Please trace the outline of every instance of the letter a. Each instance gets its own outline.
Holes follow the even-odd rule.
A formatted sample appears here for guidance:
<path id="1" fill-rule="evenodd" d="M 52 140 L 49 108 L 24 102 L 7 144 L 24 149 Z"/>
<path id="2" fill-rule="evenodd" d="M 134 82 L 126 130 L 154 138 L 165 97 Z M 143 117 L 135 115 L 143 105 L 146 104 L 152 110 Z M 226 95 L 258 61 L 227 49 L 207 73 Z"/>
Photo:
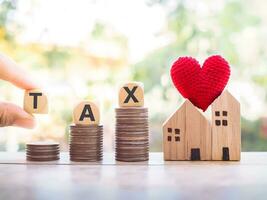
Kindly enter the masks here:
<path id="1" fill-rule="evenodd" d="M 81 121 L 85 120 L 83 119 L 87 117 L 90 118 L 91 121 L 95 121 L 95 117 L 94 116 L 90 105 L 89 104 L 85 104 L 84 107 L 84 108 L 80 117 L 79 120 Z"/>

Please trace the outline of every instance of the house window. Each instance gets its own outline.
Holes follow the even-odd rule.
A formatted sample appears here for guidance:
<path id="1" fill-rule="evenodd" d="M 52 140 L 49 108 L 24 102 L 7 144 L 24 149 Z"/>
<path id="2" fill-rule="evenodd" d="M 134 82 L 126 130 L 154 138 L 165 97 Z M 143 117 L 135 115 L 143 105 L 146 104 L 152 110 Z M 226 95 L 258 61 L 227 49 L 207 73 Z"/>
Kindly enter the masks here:
<path id="1" fill-rule="evenodd" d="M 175 134 L 180 134 L 180 129 L 175 129 Z"/>
<path id="2" fill-rule="evenodd" d="M 171 136 L 168 136 L 167 139 L 169 141 L 171 141 L 172 137 L 171 139 Z"/>
<path id="3" fill-rule="evenodd" d="M 168 128 L 168 133 L 171 133 L 172 132 L 172 128 Z"/>
<path id="4" fill-rule="evenodd" d="M 215 116 L 220 116 L 220 112 L 219 111 L 215 111 Z"/>
<path id="5" fill-rule="evenodd" d="M 221 125 L 221 121 L 219 120 L 215 120 L 215 122 L 216 126 L 220 126 Z"/>
<path id="6" fill-rule="evenodd" d="M 176 136 L 175 139 L 176 142 L 179 142 L 180 141 L 180 137 L 178 136 Z"/>
<path id="7" fill-rule="evenodd" d="M 229 125 L 228 124 L 228 123 L 227 119 L 220 119 L 220 116 L 226 117 L 228 116 L 228 112 L 226 111 L 222 111 L 222 113 L 221 113 L 222 115 L 220 115 L 220 111 L 215 111 L 216 120 L 215 121 L 215 125 L 218 126 L 222 126 L 220 125 L 225 126 Z"/>

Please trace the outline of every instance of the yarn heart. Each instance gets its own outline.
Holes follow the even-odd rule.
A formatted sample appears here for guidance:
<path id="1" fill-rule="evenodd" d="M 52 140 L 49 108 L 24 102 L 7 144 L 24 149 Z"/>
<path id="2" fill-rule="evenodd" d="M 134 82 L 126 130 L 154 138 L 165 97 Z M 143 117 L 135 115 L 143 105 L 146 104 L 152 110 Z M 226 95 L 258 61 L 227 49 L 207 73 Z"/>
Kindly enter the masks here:
<path id="1" fill-rule="evenodd" d="M 201 69 L 200 65 L 197 60 L 191 57 L 179 57 L 173 64 L 171 68 L 171 77 L 174 84 L 177 89 L 181 94 L 185 98 L 189 99 L 195 106 L 205 111 L 214 100 L 221 94 L 228 82 L 230 75 L 230 68 L 228 63 L 225 59 L 218 55 L 213 55 L 206 59 Z"/>

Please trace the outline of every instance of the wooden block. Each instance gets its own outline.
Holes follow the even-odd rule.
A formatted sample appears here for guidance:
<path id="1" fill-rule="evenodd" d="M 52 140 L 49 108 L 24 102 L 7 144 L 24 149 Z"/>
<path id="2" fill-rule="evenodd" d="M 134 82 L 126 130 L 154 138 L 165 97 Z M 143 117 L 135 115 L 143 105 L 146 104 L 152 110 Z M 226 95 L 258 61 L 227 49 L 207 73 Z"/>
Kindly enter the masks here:
<path id="1" fill-rule="evenodd" d="M 186 149 L 186 136 L 185 121 L 186 105 L 185 103 L 178 109 L 164 122 L 163 127 L 163 146 L 164 160 L 186 160 L 186 154 L 187 156 Z"/>
<path id="2" fill-rule="evenodd" d="M 122 86 L 119 91 L 119 106 L 122 107 L 140 107 L 144 106 L 144 91 L 143 84 L 139 82 L 130 82 L 132 83 L 127 83 Z"/>
<path id="3" fill-rule="evenodd" d="M 212 104 L 212 160 L 240 160 L 241 148 L 241 134 L 240 111 L 240 104 L 226 89 Z"/>
<path id="4" fill-rule="evenodd" d="M 74 109 L 73 114 L 73 120 L 76 125 L 98 125 L 100 120 L 100 114 L 99 109 L 96 105 L 96 104 L 90 101 L 82 101 L 84 102 L 80 102 Z"/>
<path id="5" fill-rule="evenodd" d="M 29 113 L 47 114 L 48 112 L 48 99 L 46 95 L 39 89 L 35 89 L 31 90 L 26 90 L 24 94 L 24 110 Z"/>
<path id="6" fill-rule="evenodd" d="M 187 159 L 190 160 L 211 160 L 211 127 L 210 123 L 206 118 L 191 102 L 187 100 L 186 103 L 186 125 L 185 130 L 186 128 L 187 146 Z"/>
<path id="7" fill-rule="evenodd" d="M 195 106 L 188 100 L 186 100 L 175 113 L 171 115 L 169 119 L 167 119 L 163 125 L 163 144 L 164 160 L 211 160 L 211 126 L 209 122 Z"/>

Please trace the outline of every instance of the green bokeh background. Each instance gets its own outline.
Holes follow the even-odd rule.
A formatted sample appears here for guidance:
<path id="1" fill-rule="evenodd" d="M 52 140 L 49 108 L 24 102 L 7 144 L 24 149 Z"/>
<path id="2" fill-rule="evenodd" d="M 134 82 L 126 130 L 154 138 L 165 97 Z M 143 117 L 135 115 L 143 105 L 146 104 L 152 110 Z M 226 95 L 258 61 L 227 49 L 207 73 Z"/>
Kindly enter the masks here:
<path id="1" fill-rule="evenodd" d="M 0 135 L 0 150 L 15 151 L 24 150 L 24 143 L 28 141 L 49 139 L 59 141 L 64 151 L 68 150 L 68 125 L 72 123 L 72 109 L 75 102 L 79 99 L 95 99 L 101 104 L 102 122 L 105 127 L 105 151 L 112 151 L 114 147 L 114 110 L 117 100 L 115 95 L 118 84 L 131 80 L 144 82 L 145 87 L 146 103 L 150 111 L 150 130 L 151 151 L 161 151 L 161 142 L 162 138 L 161 125 L 165 120 L 179 105 L 183 100 L 172 84 L 169 75 L 169 70 L 172 63 L 179 55 L 190 55 L 202 61 L 211 54 L 222 54 L 231 64 L 232 73 L 229 86 L 233 94 L 238 93 L 242 108 L 242 151 L 267 151 L 267 118 L 264 112 L 267 108 L 267 50 L 266 46 L 267 38 L 267 17 L 261 9 L 267 6 L 267 2 L 263 1 L 241 0 L 231 0 L 219 1 L 218 6 L 214 6 L 215 1 L 205 0 L 200 3 L 196 1 L 149 0 L 145 2 L 149 7 L 159 6 L 167 11 L 165 29 L 158 34 L 167 35 L 171 38 L 170 42 L 155 49 L 146 55 L 142 59 L 135 62 L 129 60 L 128 38 L 119 32 L 111 31 L 112 28 L 103 22 L 95 21 L 94 29 L 87 37 L 96 43 L 103 43 L 119 49 L 119 56 L 107 57 L 92 54 L 86 50 L 88 44 L 82 43 L 74 47 L 55 44 L 46 44 L 35 42 L 21 43 L 18 39 L 24 28 L 16 17 L 17 7 L 17 1 L 0 0 L 0 50 L 3 54 L 7 54 L 19 63 L 29 72 L 29 76 L 42 82 L 51 95 L 49 116 L 38 118 L 39 126 L 33 131 L 23 130 L 12 128 L 2 128 Z M 9 84 L 0 81 L 1 99 L 21 104 L 23 95 L 20 91 Z M 261 99 L 251 104 L 237 89 L 237 84 L 245 88 L 247 83 Z M 263 105 L 262 112 L 257 112 L 250 114 L 256 104 Z M 34 4 L 37 0 L 31 2 L 34 10 Z"/>

